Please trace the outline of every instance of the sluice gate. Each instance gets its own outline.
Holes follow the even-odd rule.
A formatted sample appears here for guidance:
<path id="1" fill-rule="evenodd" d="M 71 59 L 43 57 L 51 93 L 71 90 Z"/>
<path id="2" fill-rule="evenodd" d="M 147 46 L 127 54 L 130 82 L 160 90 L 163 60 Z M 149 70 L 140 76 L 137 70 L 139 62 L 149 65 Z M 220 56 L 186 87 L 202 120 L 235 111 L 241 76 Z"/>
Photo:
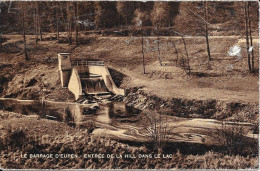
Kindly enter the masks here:
<path id="1" fill-rule="evenodd" d="M 61 82 L 62 87 L 67 87 L 75 96 L 76 100 L 83 96 L 87 94 L 107 94 L 112 93 L 118 95 L 125 95 L 124 90 L 117 87 L 114 82 L 111 76 L 107 67 L 105 66 L 103 61 L 89 61 L 85 59 L 81 58 L 70 58 L 70 53 L 59 53 L 58 55 L 59 67 Z"/>

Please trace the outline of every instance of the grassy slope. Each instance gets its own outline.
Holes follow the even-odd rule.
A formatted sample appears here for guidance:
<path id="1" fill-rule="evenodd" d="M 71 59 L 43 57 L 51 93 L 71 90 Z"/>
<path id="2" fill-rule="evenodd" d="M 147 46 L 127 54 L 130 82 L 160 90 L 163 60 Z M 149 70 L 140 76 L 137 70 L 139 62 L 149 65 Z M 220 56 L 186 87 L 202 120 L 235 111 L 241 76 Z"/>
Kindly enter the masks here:
<path id="1" fill-rule="evenodd" d="M 170 66 L 160 66 L 158 60 L 156 46 L 155 38 L 145 38 L 147 50 L 145 56 L 146 70 L 147 74 L 143 75 L 142 70 L 141 39 L 134 37 L 98 37 L 94 35 L 85 38 L 89 43 L 76 47 L 65 44 L 57 44 L 56 40 L 39 42 L 38 46 L 33 45 L 33 37 L 28 36 L 28 41 L 30 52 L 30 58 L 39 59 L 50 57 L 55 58 L 57 53 L 62 52 L 71 52 L 73 57 L 79 57 L 93 59 L 104 60 L 106 64 L 114 68 L 119 72 L 123 73 L 125 76 L 121 85 L 124 88 L 129 88 L 137 86 L 145 86 L 145 91 L 163 98 L 169 98 L 176 97 L 191 99 L 215 99 L 258 103 L 258 74 L 250 74 L 247 70 L 247 60 L 244 48 L 242 51 L 243 60 L 235 61 L 236 57 L 228 57 L 227 52 L 230 46 L 237 44 L 244 47 L 243 40 L 233 36 L 223 37 L 214 37 L 210 39 L 211 47 L 211 51 L 213 60 L 208 65 L 207 56 L 205 49 L 205 41 L 203 37 L 193 38 L 185 38 L 186 42 L 192 70 L 192 75 L 188 76 L 180 67 Z M 176 54 L 171 42 L 175 44 L 178 50 L 179 59 L 186 56 L 181 38 L 172 38 L 162 37 L 160 43 L 162 62 L 169 62 L 175 66 L 176 60 Z M 3 58 L 2 63 L 8 63 L 21 62 L 23 59 L 23 54 L 16 52 L 12 53 L 2 53 Z M 13 49 L 7 46 L 14 46 L 22 49 L 21 37 L 17 36 L 5 36 L 9 39 L 3 46 L 7 49 Z M 258 58 L 256 58 L 255 64 L 258 69 Z M 255 56 L 258 57 L 258 51 L 255 51 Z M 49 38 L 46 34 L 44 37 Z M 256 44 L 256 50 L 258 49 Z"/>

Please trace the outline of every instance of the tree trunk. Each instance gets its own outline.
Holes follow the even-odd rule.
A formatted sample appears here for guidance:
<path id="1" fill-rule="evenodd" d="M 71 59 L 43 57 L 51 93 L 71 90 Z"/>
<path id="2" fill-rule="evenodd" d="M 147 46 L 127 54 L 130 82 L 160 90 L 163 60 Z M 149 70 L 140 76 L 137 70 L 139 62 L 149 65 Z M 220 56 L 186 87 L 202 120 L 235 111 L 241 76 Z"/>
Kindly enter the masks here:
<path id="1" fill-rule="evenodd" d="M 41 42 L 43 38 L 42 37 L 41 21 L 41 18 L 39 14 L 39 9 L 37 10 L 38 22 L 38 31 L 40 35 L 40 40 Z"/>
<path id="2" fill-rule="evenodd" d="M 39 14 L 38 9 L 38 5 L 36 1 L 35 15 L 35 42 L 37 46 L 38 42 L 38 21 L 37 23 L 38 20 L 39 15 L 38 17 Z"/>
<path id="3" fill-rule="evenodd" d="M 205 0 L 204 5 L 204 12 L 205 22 L 206 20 L 205 25 L 205 33 L 207 48 L 208 56 L 208 60 L 211 61 L 212 60 L 210 52 L 210 48 L 208 34 L 208 23 L 207 25 L 208 19 L 208 12 L 207 7 L 207 3 Z"/>
<path id="4" fill-rule="evenodd" d="M 57 6 L 56 11 L 56 27 L 57 35 L 56 35 L 58 42 L 59 40 L 59 13 L 58 12 L 59 8 Z M 58 3 L 57 5 L 59 5 Z"/>
<path id="5" fill-rule="evenodd" d="M 178 57 L 179 59 L 178 54 L 178 50 L 176 46 L 174 46 L 176 45 L 172 43 L 174 48 L 176 52 L 177 57 L 176 60 L 176 68 L 178 65 Z"/>
<path id="6" fill-rule="evenodd" d="M 2 49 L 2 31 L 0 29 L 0 49 Z"/>
<path id="7" fill-rule="evenodd" d="M 72 36 L 71 33 L 72 35 L 71 31 L 72 23 L 71 19 L 72 21 L 71 16 L 69 9 L 70 11 L 69 6 L 69 2 L 67 2 L 67 8 L 66 13 L 67 11 L 67 17 L 68 23 L 67 28 L 68 40 L 68 44 L 71 45 L 72 43 L 71 38 L 72 40 Z"/>
<path id="8" fill-rule="evenodd" d="M 72 45 L 72 31 L 71 26 L 72 28 L 72 23 L 71 19 L 69 19 L 68 26 L 68 35 L 69 45 Z"/>
<path id="9" fill-rule="evenodd" d="M 75 11 L 76 16 L 75 19 L 76 17 L 75 27 L 75 31 L 76 33 L 75 32 L 76 38 L 76 46 L 80 45 L 79 44 L 78 37 L 78 23 L 77 23 L 79 15 L 78 4 L 78 2 L 76 2 L 76 9 L 75 7 L 76 13 Z"/>
<path id="10" fill-rule="evenodd" d="M 159 33 L 159 29 L 157 26 L 157 43 L 158 53 L 158 57 L 160 65 L 161 67 L 162 65 L 162 63 L 160 53 L 160 42 Z"/>
<path id="11" fill-rule="evenodd" d="M 26 42 L 25 27 L 25 10 L 23 6 L 23 8 L 22 23 L 23 33 L 24 47 L 25 60 L 28 60 L 27 47 Z"/>
<path id="12" fill-rule="evenodd" d="M 142 39 L 142 48 L 143 62 L 143 74 L 146 74 L 145 68 L 145 64 L 144 53 L 144 47 L 143 49 L 144 44 L 143 35 L 143 30 L 141 25 Z"/>
<path id="13" fill-rule="evenodd" d="M 248 10 L 247 8 L 248 15 L 249 29 L 250 42 L 250 46 L 253 47 L 253 40 L 252 36 L 251 23 L 250 13 L 249 4 L 248 5 Z M 252 57 L 251 60 L 252 58 L 252 65 L 251 68 L 253 73 L 254 71 L 254 51 L 252 48 L 252 55 L 251 53 Z"/>
<path id="14" fill-rule="evenodd" d="M 189 57 L 187 49 L 185 40 L 183 36 L 182 37 L 182 38 L 184 46 L 185 51 L 187 58 L 187 63 L 188 67 L 187 65 L 188 69 L 188 74 L 190 74 L 190 68 Z M 185 66 L 185 72 L 186 70 L 186 62 L 185 64 L 184 68 Z"/>
<path id="15" fill-rule="evenodd" d="M 2 48 L 3 44 L 2 46 L 3 40 L 2 29 L 0 29 L 0 50 L 2 50 L 3 46 Z M 1 24 L 1 20 L 0 22 Z M 0 26 L 0 28 L 1 28 L 1 27 Z"/>
<path id="16" fill-rule="evenodd" d="M 36 14 L 37 16 L 36 10 L 36 6 L 34 9 L 34 35 L 36 35 L 37 29 L 37 21 Z"/>
<path id="17" fill-rule="evenodd" d="M 246 38 L 247 51 L 248 59 L 248 65 L 250 73 L 251 71 L 251 64 L 250 60 L 249 45 L 248 30 L 248 14 L 247 10 L 248 6 L 247 8 L 248 4 L 248 2 L 246 2 L 244 7 L 245 17 L 245 24 Z"/>

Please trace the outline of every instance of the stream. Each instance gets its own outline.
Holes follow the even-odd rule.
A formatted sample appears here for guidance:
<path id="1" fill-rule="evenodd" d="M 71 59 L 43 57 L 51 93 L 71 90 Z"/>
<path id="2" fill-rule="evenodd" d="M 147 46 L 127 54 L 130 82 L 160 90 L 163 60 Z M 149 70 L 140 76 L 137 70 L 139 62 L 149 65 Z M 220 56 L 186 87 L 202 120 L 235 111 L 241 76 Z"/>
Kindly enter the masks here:
<path id="1" fill-rule="evenodd" d="M 150 142 L 154 140 L 153 138 L 155 134 L 162 135 L 160 134 L 165 134 L 168 142 L 183 142 L 212 145 L 217 145 L 222 142 L 220 132 L 225 130 L 241 128 L 246 132 L 246 137 L 256 139 L 258 138 L 258 134 L 253 134 L 252 129 L 254 125 L 250 123 L 238 122 L 224 122 L 213 119 L 189 118 L 182 118 L 174 116 L 164 115 L 154 115 L 126 105 L 124 102 L 120 102 L 106 101 L 97 103 L 97 102 L 85 104 L 49 101 L 39 102 L 32 100 L 20 100 L 8 98 L 0 98 L 0 109 L 21 113 L 25 115 L 39 115 L 45 112 L 45 118 L 66 122 L 80 129 L 90 129 L 90 125 L 94 128 L 90 132 L 95 136 L 106 137 L 111 139 L 136 142 Z M 167 133 L 162 131 L 167 129 Z"/>

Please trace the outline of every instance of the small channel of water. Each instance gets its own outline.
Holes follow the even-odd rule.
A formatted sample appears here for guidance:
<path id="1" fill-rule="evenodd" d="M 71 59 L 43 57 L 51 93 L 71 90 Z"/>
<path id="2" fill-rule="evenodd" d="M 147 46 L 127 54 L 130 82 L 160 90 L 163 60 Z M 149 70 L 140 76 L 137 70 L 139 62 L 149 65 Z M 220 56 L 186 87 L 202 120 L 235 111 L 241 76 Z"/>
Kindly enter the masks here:
<path id="1" fill-rule="evenodd" d="M 141 110 L 128 106 L 123 102 L 109 102 L 105 104 L 100 103 L 84 104 L 73 103 L 63 102 L 55 102 L 47 101 L 43 103 L 31 100 L 27 100 L 7 99 L 2 98 L 0 101 L 0 109 L 20 113 L 26 115 L 40 115 L 42 114 L 47 115 L 46 118 L 66 122 L 66 120 L 69 122 L 73 122 L 77 126 L 84 125 L 84 123 L 92 122 L 97 123 L 103 124 L 111 126 L 122 126 L 125 124 L 135 126 L 136 121 L 138 120 L 137 116 L 141 113 Z"/>

